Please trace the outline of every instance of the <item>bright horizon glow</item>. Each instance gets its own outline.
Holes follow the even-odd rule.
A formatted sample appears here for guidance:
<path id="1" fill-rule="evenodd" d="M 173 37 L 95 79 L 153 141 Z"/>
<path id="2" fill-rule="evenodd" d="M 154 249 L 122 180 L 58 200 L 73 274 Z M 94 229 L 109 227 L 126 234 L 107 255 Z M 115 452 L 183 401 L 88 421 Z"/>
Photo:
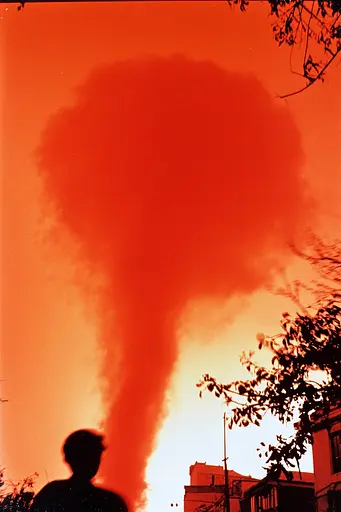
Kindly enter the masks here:
<path id="1" fill-rule="evenodd" d="M 199 399 L 196 384 L 203 372 L 208 372 L 225 382 L 240 378 L 247 378 L 248 374 L 239 365 L 228 378 L 224 370 L 225 361 L 229 359 L 239 362 L 239 356 L 243 349 L 242 341 L 238 347 L 229 346 L 229 341 L 240 337 L 254 344 L 249 349 L 256 349 L 257 345 L 255 333 L 256 322 L 255 317 L 259 317 L 258 326 L 263 324 L 265 332 L 278 332 L 276 315 L 271 323 L 256 305 L 267 293 L 257 293 L 251 299 L 250 306 L 238 316 L 233 324 L 217 330 L 217 335 L 208 347 L 204 340 L 187 340 L 187 347 L 182 351 L 172 390 L 173 405 L 171 413 L 160 432 L 157 449 L 151 457 L 147 470 L 147 479 L 151 487 L 148 512 L 153 512 L 172 503 L 177 502 L 182 506 L 183 498 L 183 486 L 190 484 L 189 467 L 197 461 L 215 465 L 222 465 L 223 453 L 223 413 L 228 411 L 222 402 L 209 393 L 205 393 L 203 399 Z M 283 426 L 269 415 L 259 427 L 235 428 L 227 431 L 228 467 L 236 472 L 258 478 L 265 476 L 265 472 L 262 468 L 266 460 L 259 458 L 257 450 L 262 440 L 267 443 L 274 442 L 276 434 L 291 435 L 292 429 Z M 308 453 L 300 463 L 301 470 L 309 472 L 313 470 L 311 453 Z M 290 302 L 279 297 L 278 308 L 290 309 Z M 256 358 L 265 365 L 267 357 L 265 353 L 262 359 Z M 175 488 L 168 488 L 164 483 L 171 481 Z M 247 318 L 249 320 L 247 329 L 242 325 Z M 185 389 L 185 381 L 191 384 Z M 250 321 L 251 317 L 255 322 L 255 327 Z M 201 350 L 198 356 L 198 344 Z M 191 408 L 186 407 L 190 402 Z"/>

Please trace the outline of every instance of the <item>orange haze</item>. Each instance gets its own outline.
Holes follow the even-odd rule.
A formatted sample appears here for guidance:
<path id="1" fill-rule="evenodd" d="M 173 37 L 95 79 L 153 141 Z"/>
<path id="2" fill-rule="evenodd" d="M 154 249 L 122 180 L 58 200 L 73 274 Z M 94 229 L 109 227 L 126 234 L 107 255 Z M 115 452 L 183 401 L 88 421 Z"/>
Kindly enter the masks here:
<path id="1" fill-rule="evenodd" d="M 281 300 L 261 290 L 272 278 L 278 265 L 286 265 L 289 259 L 281 249 L 288 238 L 296 236 L 307 220 L 306 196 L 315 199 L 314 214 L 324 232 L 339 235 L 339 218 L 322 218 L 320 214 L 340 213 L 341 123 L 341 75 L 338 61 L 331 66 L 324 83 L 316 84 L 303 94 L 284 101 L 270 99 L 302 86 L 302 81 L 290 71 L 290 51 L 274 42 L 267 2 L 252 2 L 244 14 L 222 2 L 80 2 L 28 4 L 19 13 L 14 5 L 0 5 L 2 157 L 2 274 L 1 363 L 2 395 L 10 401 L 1 406 L 1 466 L 5 466 L 7 476 L 17 479 L 39 471 L 38 486 L 67 474 L 60 456 L 60 446 L 71 429 L 98 426 L 103 417 L 108 446 L 102 473 L 108 484 L 124 492 L 132 501 L 140 499 L 148 481 L 148 512 L 167 510 L 172 500 L 181 500 L 190 465 L 196 460 L 222 463 L 221 406 L 218 400 L 200 401 L 195 384 L 204 370 L 226 381 L 242 376 L 238 356 L 242 350 L 251 348 L 257 330 L 275 333 L 282 308 Z M 229 435 L 229 464 L 237 472 L 257 474 L 262 464 L 255 449 L 261 440 L 271 442 L 275 429 L 234 429 Z M 229 310 L 229 332 L 215 333 L 215 314 L 219 317 L 224 298 L 236 298 L 235 315 Z M 191 299 L 203 298 L 203 306 L 188 329 L 182 313 Z M 215 307 L 210 333 L 200 331 L 202 323 L 210 324 L 210 296 Z M 293 68 L 298 70 L 300 53 L 296 48 L 291 57 Z M 250 307 L 240 311 L 239 304 L 250 301 Z M 54 219 L 54 232 L 47 229 Z"/>
<path id="2" fill-rule="evenodd" d="M 99 339 L 105 353 L 102 374 L 106 384 L 106 402 L 110 404 L 104 428 L 111 449 L 104 465 L 103 474 L 108 485 L 112 483 L 133 502 L 137 502 L 145 490 L 144 475 L 163 413 L 164 398 L 177 357 L 176 322 L 189 300 L 209 296 L 227 297 L 236 294 L 248 294 L 268 281 L 277 264 L 283 261 L 283 246 L 295 232 L 303 210 L 303 184 L 300 176 L 302 153 L 299 134 L 292 118 L 285 107 L 276 105 L 255 77 L 225 72 L 212 62 L 198 62 L 180 57 L 167 59 L 131 60 L 104 67 L 94 72 L 78 90 L 73 106 L 59 111 L 50 120 L 38 152 L 39 169 L 43 178 L 46 197 L 55 204 L 60 229 L 68 231 L 80 247 L 79 265 L 86 264 L 86 299 L 90 301 L 88 269 L 104 281 L 98 304 Z M 282 194 L 287 200 L 278 208 L 278 198 Z"/>

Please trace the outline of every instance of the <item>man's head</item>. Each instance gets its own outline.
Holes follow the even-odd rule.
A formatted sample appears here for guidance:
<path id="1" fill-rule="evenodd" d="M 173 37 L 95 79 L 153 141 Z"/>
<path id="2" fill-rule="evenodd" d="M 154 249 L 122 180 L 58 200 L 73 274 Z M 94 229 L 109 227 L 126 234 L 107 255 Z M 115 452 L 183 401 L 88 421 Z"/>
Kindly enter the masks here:
<path id="1" fill-rule="evenodd" d="M 83 479 L 90 480 L 97 474 L 100 465 L 102 453 L 105 449 L 103 442 L 103 437 L 99 434 L 90 430 L 78 430 L 69 435 L 63 446 L 63 450 L 65 461 L 69 464 L 74 476 L 79 477 Z"/>

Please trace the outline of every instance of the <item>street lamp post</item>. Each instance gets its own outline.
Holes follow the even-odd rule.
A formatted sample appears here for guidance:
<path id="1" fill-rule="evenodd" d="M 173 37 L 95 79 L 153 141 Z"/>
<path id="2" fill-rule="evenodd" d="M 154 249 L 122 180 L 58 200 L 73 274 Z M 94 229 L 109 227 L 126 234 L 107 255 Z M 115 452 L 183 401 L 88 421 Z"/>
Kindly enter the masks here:
<path id="1" fill-rule="evenodd" d="M 224 460 L 223 458 L 224 466 L 224 512 L 230 512 L 230 505 L 229 484 L 229 480 L 227 464 L 227 458 L 226 427 L 226 414 L 225 412 L 223 417 L 224 427 Z"/>

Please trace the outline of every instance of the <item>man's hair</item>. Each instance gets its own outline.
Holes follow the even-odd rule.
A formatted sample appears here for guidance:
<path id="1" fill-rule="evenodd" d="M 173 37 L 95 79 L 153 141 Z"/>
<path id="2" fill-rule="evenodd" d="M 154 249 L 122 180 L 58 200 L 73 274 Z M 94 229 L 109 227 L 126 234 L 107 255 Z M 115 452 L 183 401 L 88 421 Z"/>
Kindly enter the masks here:
<path id="1" fill-rule="evenodd" d="M 105 449 L 103 442 L 103 436 L 96 432 L 95 431 L 83 429 L 84 430 L 78 430 L 70 434 L 65 441 L 63 447 L 63 451 L 66 462 L 71 462 L 78 459 L 86 454 L 96 454 L 100 455 Z"/>

